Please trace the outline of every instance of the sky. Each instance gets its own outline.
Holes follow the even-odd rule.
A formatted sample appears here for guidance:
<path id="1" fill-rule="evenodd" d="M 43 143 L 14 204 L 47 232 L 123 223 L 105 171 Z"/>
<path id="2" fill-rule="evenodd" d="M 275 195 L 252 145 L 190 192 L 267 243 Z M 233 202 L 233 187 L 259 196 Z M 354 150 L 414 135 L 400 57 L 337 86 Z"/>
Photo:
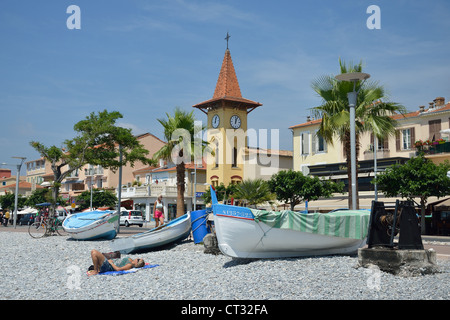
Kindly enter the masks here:
<path id="1" fill-rule="evenodd" d="M 1 0 L 0 5 L 0 163 L 17 164 L 16 156 L 26 157 L 27 162 L 41 157 L 29 144 L 33 139 L 47 146 L 62 146 L 63 141 L 75 137 L 74 124 L 86 118 L 90 113 L 104 110 L 119 111 L 123 116 L 117 125 L 132 128 L 135 135 L 149 132 L 164 140 L 162 128 L 157 120 L 173 113 L 175 107 L 194 112 L 195 117 L 206 125 L 206 115 L 191 106 L 212 98 L 227 44 L 224 37 L 230 33 L 229 47 L 243 97 L 264 104 L 248 115 L 248 128 L 265 129 L 279 132 L 278 148 L 292 151 L 292 133 L 288 127 L 305 122 L 311 108 L 321 104 L 321 98 L 311 89 L 311 82 L 324 75 L 339 74 L 339 58 L 347 62 L 362 62 L 364 71 L 386 88 L 389 100 L 403 104 L 409 111 L 418 110 L 419 105 L 426 105 L 440 95 L 450 101 L 450 4 L 449 0 L 417 1 L 313 0 L 210 0 L 40 0 Z M 371 4 L 379 7 L 379 20 L 373 20 L 374 11 L 366 11 Z M 66 9 L 75 4 L 80 10 L 79 19 L 74 20 L 74 11 Z M 379 29 L 368 28 L 368 22 L 379 22 Z M 67 27 L 71 26 L 79 22 L 79 29 Z"/>

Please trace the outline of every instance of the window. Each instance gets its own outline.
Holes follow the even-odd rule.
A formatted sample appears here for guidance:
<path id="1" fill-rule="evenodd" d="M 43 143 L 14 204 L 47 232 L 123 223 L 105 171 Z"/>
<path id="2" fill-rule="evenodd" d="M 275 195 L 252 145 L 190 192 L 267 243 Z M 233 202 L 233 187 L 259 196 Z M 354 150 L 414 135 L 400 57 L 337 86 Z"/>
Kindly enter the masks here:
<path id="1" fill-rule="evenodd" d="M 413 127 L 409 128 L 399 129 L 396 133 L 396 149 L 397 151 L 404 150 L 410 150 L 413 148 L 415 141 L 415 129 L 416 128 Z"/>
<path id="2" fill-rule="evenodd" d="M 215 167 L 217 168 L 219 165 L 219 144 L 220 143 L 216 142 L 215 155 Z"/>
<path id="3" fill-rule="evenodd" d="M 235 137 L 234 140 L 232 152 L 232 167 L 237 167 L 237 158 L 238 154 L 237 149 L 237 137 Z"/>
<path id="4" fill-rule="evenodd" d="M 402 136 L 403 140 L 402 142 L 403 150 L 406 150 L 411 149 L 411 130 L 409 129 L 406 129 L 402 130 Z"/>
<path id="5" fill-rule="evenodd" d="M 325 140 L 323 137 L 319 135 L 317 131 L 316 132 L 312 138 L 312 152 L 316 153 L 320 153 L 327 152 L 327 145 Z"/>

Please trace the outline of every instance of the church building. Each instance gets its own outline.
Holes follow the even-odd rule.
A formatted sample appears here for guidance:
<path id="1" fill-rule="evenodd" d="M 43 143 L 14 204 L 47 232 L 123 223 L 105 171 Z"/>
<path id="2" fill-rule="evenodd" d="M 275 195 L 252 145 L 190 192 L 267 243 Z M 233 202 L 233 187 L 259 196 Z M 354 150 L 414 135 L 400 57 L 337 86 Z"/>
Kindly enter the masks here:
<path id="1" fill-rule="evenodd" d="M 230 184 L 240 183 L 247 178 L 270 178 L 271 174 L 280 171 L 280 165 L 286 169 L 292 168 L 292 153 L 288 151 L 261 149 L 248 146 L 249 131 L 248 124 L 248 115 L 263 104 L 242 97 L 241 92 L 228 45 L 229 36 L 227 34 L 227 46 L 212 99 L 199 103 L 193 106 L 207 115 L 207 140 L 211 149 L 214 150 L 214 156 L 210 155 L 207 162 L 206 183 L 216 186 L 222 183 L 226 186 Z M 261 169 L 256 157 L 262 156 L 276 158 L 276 162 L 266 161 L 267 165 L 272 170 L 265 170 L 272 173 L 264 177 L 260 176 Z M 278 161 L 281 155 L 283 161 Z"/>

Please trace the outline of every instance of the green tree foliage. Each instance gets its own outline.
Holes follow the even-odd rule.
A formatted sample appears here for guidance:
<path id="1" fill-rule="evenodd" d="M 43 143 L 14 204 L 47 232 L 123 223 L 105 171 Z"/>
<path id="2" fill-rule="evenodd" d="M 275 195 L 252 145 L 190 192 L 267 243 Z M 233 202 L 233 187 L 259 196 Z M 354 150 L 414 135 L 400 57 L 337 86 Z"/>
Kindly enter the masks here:
<path id="1" fill-rule="evenodd" d="M 26 200 L 25 205 L 28 206 L 32 207 L 36 207 L 36 204 L 45 203 L 52 203 L 53 199 L 52 198 L 52 193 L 50 189 L 45 188 L 43 189 L 37 189 L 33 191 L 31 195 L 26 198 Z M 61 205 L 65 205 L 67 201 L 62 198 L 63 197 L 58 197 L 56 203 L 60 204 Z"/>
<path id="2" fill-rule="evenodd" d="M 400 196 L 411 200 L 415 198 L 420 198 L 421 218 L 421 233 L 425 234 L 425 211 L 428 198 L 432 196 L 443 197 L 450 194 L 450 178 L 446 175 L 450 169 L 450 165 L 448 162 L 437 165 L 422 155 L 412 158 L 402 165 L 398 164 L 390 166 L 383 172 L 378 174 L 376 178 L 373 182 L 376 182 L 379 189 L 388 197 L 396 197 Z"/>
<path id="3" fill-rule="evenodd" d="M 117 196 L 112 191 L 104 189 L 92 189 L 92 206 L 95 208 L 104 207 L 115 207 L 118 201 Z M 89 190 L 83 192 L 77 197 L 77 201 L 79 204 L 79 210 L 83 210 L 90 207 L 91 191 Z"/>
<path id="4" fill-rule="evenodd" d="M 268 182 L 261 179 L 257 179 L 253 180 L 247 179 L 240 183 L 235 186 L 235 190 L 232 194 L 233 197 L 242 201 L 246 204 L 254 206 L 268 201 L 274 200 L 275 196 L 270 190 Z"/>
<path id="5" fill-rule="evenodd" d="M 92 113 L 85 119 L 75 124 L 74 129 L 77 134 L 74 139 L 64 141 L 62 147 L 53 146 L 47 147 L 42 143 L 34 141 L 30 142 L 31 146 L 43 157 L 51 164 L 51 169 L 54 176 L 52 191 L 53 213 L 56 204 L 60 186 L 62 181 L 74 171 L 79 169 L 87 164 L 98 165 L 115 171 L 122 165 L 130 164 L 132 167 L 136 161 L 148 164 L 154 164 L 152 159 L 147 158 L 148 152 L 132 134 L 130 129 L 115 126 L 115 124 L 118 119 L 122 118 L 122 114 L 116 111 L 110 112 L 105 110 L 97 113 Z M 119 156 L 119 145 L 123 156 L 121 162 Z"/>
<path id="6" fill-rule="evenodd" d="M 8 193 L 4 195 L 1 195 L 0 198 L 0 207 L 3 209 L 8 209 L 12 211 L 14 211 L 15 199 L 15 194 L 13 193 Z M 18 198 L 18 207 L 21 208 L 22 208 L 25 203 L 26 199 L 21 195 L 19 193 Z"/>
<path id="7" fill-rule="evenodd" d="M 347 163 L 347 167 L 348 181 L 351 181 L 350 136 L 350 116 L 347 94 L 355 89 L 358 93 L 355 111 L 356 147 L 356 155 L 360 147 L 359 140 L 359 136 L 365 132 L 369 132 L 373 133 L 380 139 L 386 138 L 390 135 L 395 134 L 395 129 L 396 121 L 390 117 L 391 115 L 406 112 L 406 109 L 398 103 L 382 101 L 382 99 L 386 99 L 386 93 L 384 87 L 373 81 L 358 81 L 354 89 L 353 83 L 344 81 L 339 81 L 333 76 L 323 76 L 312 82 L 312 88 L 322 99 L 322 105 L 313 108 L 316 118 L 322 119 L 317 135 L 322 136 L 327 143 L 333 144 L 336 135 L 344 147 L 344 153 Z M 340 73 L 362 72 L 362 62 L 355 65 L 351 64 L 347 65 L 339 59 Z M 349 187 L 349 208 L 352 202 L 352 191 Z M 359 206 L 359 200 L 357 196 L 357 206 Z"/>
<path id="8" fill-rule="evenodd" d="M 193 158 L 196 161 L 201 161 L 203 152 L 207 147 L 208 143 L 200 138 L 196 137 L 197 131 L 201 132 L 201 127 L 196 130 L 195 125 L 195 120 L 193 111 L 189 113 L 178 108 L 176 108 L 173 115 L 166 113 L 167 119 L 157 119 L 164 129 L 164 136 L 167 142 L 161 149 L 154 154 L 154 159 L 163 159 L 176 164 L 177 184 L 177 210 L 176 217 L 184 215 L 185 170 L 185 164 L 190 163 Z"/>
<path id="9" fill-rule="evenodd" d="M 226 186 L 222 183 L 216 187 L 215 188 L 216 195 L 218 201 L 222 201 L 231 199 L 236 191 L 237 185 L 235 184 L 230 184 Z M 202 196 L 204 203 L 211 203 L 211 192 L 209 187 Z"/>
<path id="10" fill-rule="evenodd" d="M 268 182 L 271 192 L 275 193 L 278 200 L 283 201 L 290 204 L 292 211 L 296 205 L 306 200 L 316 200 L 322 197 L 330 197 L 333 193 L 342 192 L 344 186 L 343 182 L 337 183 L 327 180 L 321 180 L 317 177 L 307 176 L 303 175 L 301 172 L 292 170 L 285 170 L 274 174 Z"/>

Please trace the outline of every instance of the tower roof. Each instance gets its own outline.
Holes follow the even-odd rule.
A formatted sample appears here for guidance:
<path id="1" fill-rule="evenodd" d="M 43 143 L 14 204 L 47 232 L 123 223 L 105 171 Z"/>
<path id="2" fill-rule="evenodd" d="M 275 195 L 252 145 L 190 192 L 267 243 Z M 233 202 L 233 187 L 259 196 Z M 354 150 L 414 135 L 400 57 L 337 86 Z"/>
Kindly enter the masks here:
<path id="1" fill-rule="evenodd" d="M 227 47 L 223 60 L 213 97 L 212 99 L 203 102 L 195 105 L 192 107 L 198 108 L 205 113 L 210 108 L 216 106 L 218 101 L 228 101 L 237 102 L 237 106 L 245 108 L 250 112 L 257 107 L 263 104 L 243 98 L 240 89 L 236 74 L 229 49 Z"/>
<path id="2" fill-rule="evenodd" d="M 229 49 L 227 49 L 224 56 L 221 68 L 215 90 L 213 98 L 223 98 L 227 97 L 242 98 L 241 92 L 233 64 L 231 56 Z"/>

